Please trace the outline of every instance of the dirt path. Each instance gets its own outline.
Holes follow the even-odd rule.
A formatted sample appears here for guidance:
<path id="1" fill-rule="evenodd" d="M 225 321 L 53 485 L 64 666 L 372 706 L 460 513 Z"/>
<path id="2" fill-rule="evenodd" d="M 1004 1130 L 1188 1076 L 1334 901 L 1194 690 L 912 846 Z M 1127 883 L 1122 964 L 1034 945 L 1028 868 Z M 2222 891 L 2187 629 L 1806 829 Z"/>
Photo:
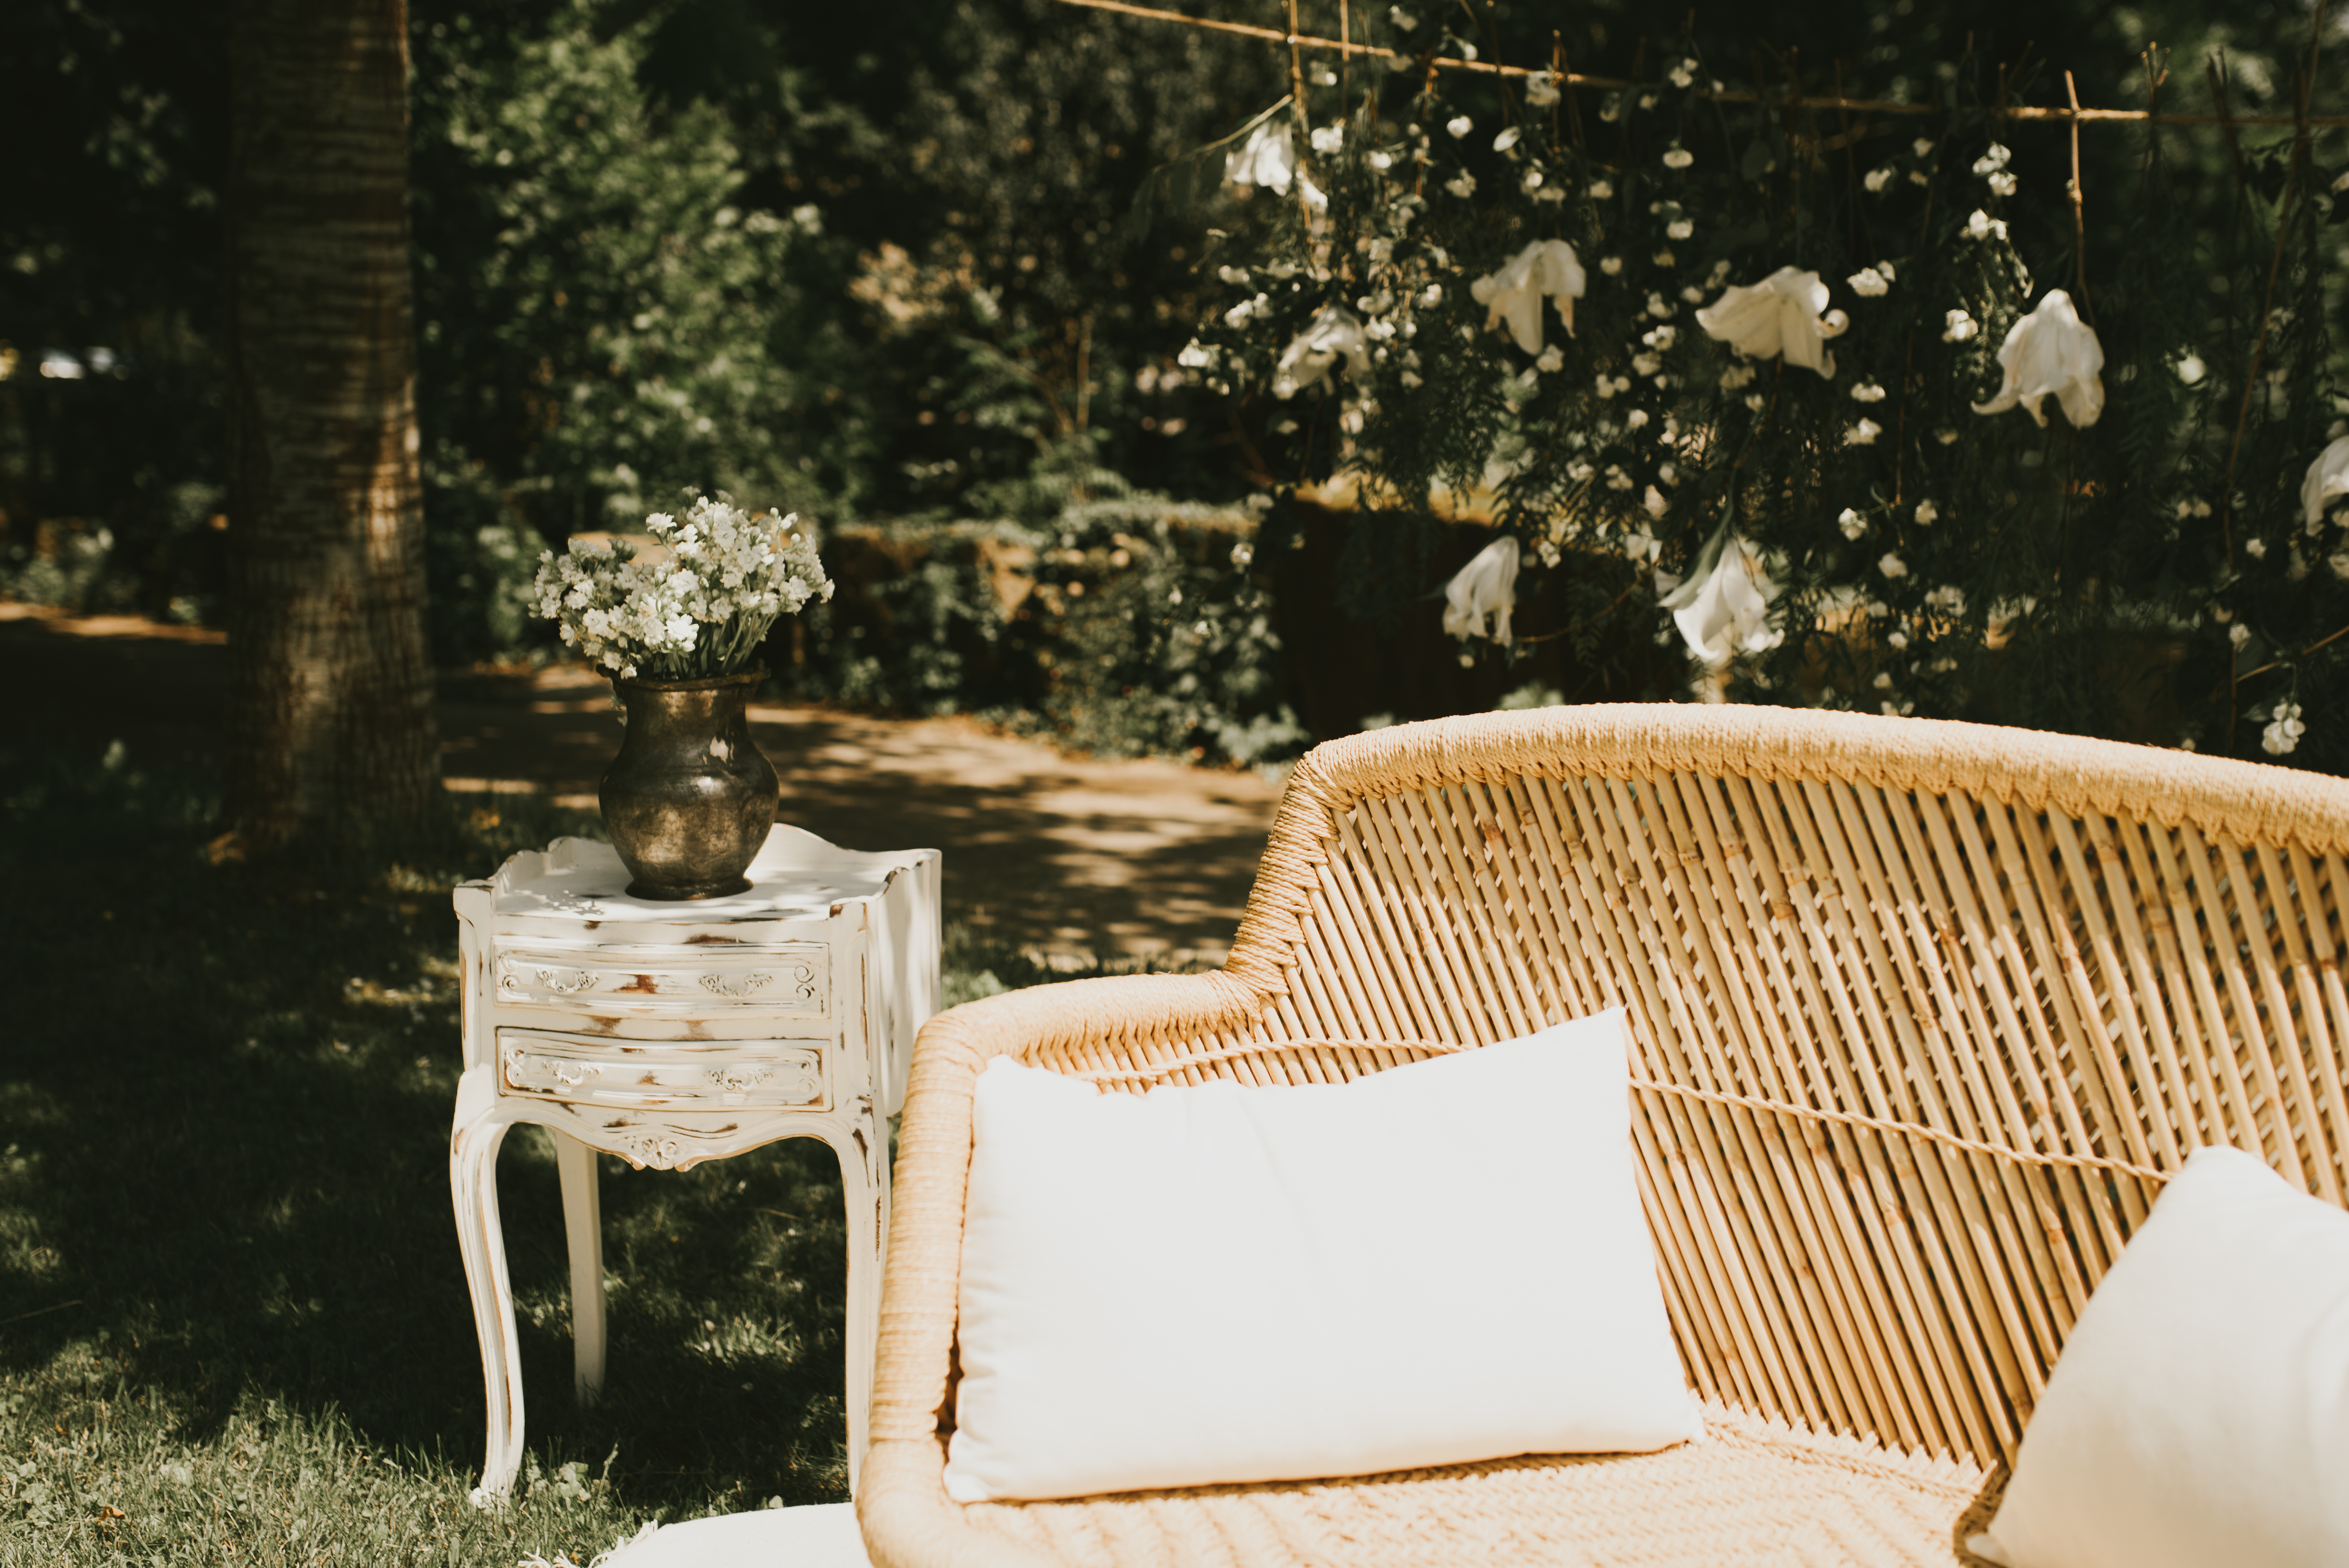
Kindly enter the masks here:
<path id="1" fill-rule="evenodd" d="M 1079 759 L 957 719 L 891 720 L 792 704 L 754 707 L 754 732 L 784 780 L 781 817 L 858 849 L 929 845 L 945 851 L 947 918 L 1049 953 L 1221 957 L 1236 927 L 1277 802 L 1278 789 L 1251 775 L 1207 771 L 1164 762 Z M 72 618 L 0 602 L 0 659 L 17 676 L 16 723 L 50 742 L 98 756 L 117 738 L 140 759 L 206 767 L 213 758 L 228 668 L 220 634 L 115 617 Z M 581 669 L 561 668 L 529 674 L 444 674 L 438 709 L 445 778 L 451 789 L 541 794 L 592 811 L 596 781 L 621 738 L 606 686 Z"/>

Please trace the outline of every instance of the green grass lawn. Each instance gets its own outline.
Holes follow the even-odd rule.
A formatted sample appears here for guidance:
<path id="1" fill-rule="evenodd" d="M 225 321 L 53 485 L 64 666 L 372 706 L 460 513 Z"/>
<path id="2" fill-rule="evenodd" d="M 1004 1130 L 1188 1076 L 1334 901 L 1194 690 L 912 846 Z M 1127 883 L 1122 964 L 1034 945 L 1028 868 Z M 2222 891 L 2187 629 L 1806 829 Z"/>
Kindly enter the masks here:
<path id="1" fill-rule="evenodd" d="M 797 1140 L 685 1172 L 638 1172 L 602 1161 L 611 1335 L 606 1396 L 589 1412 L 572 1402 L 567 1288 L 557 1181 L 544 1133 L 518 1129 L 501 1157 L 502 1202 L 523 1338 L 530 1450 L 515 1501 L 492 1511 L 468 1505 L 483 1440 L 481 1370 L 450 1213 L 445 1147 L 460 1060 L 450 885 L 519 850 L 595 824 L 514 797 L 461 804 L 447 833 L 301 874 L 212 863 L 207 783 L 22 751 L 0 754 L 0 924 L 11 978 L 0 1020 L 0 1568 L 71 1564 L 504 1564 L 564 1556 L 582 1564 L 651 1520 L 845 1499 L 840 1315 L 845 1276 L 837 1166 L 821 1142 Z M 949 939 L 950 1001 L 1050 977 L 1031 962 Z"/>

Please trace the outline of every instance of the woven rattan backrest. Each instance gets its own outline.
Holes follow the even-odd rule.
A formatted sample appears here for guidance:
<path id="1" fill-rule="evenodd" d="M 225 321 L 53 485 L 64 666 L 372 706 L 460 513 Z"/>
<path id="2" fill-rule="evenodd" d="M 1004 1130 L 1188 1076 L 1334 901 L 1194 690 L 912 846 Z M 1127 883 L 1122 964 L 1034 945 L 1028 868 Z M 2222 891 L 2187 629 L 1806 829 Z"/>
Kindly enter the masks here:
<path id="1" fill-rule="evenodd" d="M 1703 1395 L 1770 1415 L 1990 1462 L 2007 1456 L 2083 1304 L 2187 1151 L 2217 1141 L 2257 1150 L 2296 1183 L 2337 1203 L 2349 1185 L 2341 910 L 2349 899 L 2349 785 L 2284 770 L 2013 731 L 1847 716 L 1682 706 L 1563 709 L 1413 726 L 1325 746 L 1299 765 L 1227 973 L 1262 1000 L 1261 1025 L 1225 1037 L 1149 1044 L 1065 1066 L 1128 1088 L 1219 1075 L 1253 1082 L 1333 1080 L 1621 1005 L 1635 1035 L 1636 1141 L 1670 1308 L 1692 1381 Z"/>

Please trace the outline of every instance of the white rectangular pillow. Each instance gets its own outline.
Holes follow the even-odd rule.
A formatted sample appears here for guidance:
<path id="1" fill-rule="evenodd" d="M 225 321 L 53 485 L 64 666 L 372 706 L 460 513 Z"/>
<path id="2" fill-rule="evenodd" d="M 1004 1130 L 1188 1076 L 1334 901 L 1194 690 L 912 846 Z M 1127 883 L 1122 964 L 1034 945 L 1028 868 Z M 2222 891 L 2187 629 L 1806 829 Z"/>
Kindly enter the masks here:
<path id="1" fill-rule="evenodd" d="M 1650 1451 L 1701 1434 L 1659 1287 L 1629 1142 L 1626 1022 L 1617 1009 L 1527 1037 L 1386 1070 L 1345 1085 L 1254 1088 L 1221 1083 L 1126 1095 L 999 1057 L 978 1078 L 959 1303 L 960 1387 L 945 1484 L 957 1501 L 1021 1499 L 1368 1473 L 1539 1452 Z"/>
<path id="2" fill-rule="evenodd" d="M 2349 1212 L 2298 1191 L 2251 1153 L 2209 1147 L 2190 1156 L 2082 1312 L 2026 1429 L 2012 1480 L 1987 1533 L 1967 1542 L 1979 1554 L 2018 1568 L 2349 1568 Z"/>

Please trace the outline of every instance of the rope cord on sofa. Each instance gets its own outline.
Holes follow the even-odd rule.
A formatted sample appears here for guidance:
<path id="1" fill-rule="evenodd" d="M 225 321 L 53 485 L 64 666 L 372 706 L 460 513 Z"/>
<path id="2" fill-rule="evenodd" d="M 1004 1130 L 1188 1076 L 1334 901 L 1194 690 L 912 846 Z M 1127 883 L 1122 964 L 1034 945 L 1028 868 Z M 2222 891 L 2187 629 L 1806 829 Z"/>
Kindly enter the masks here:
<path id="1" fill-rule="evenodd" d="M 1721 1105 L 1819 1122 L 1854 1127 L 1928 1141 L 1960 1151 L 2002 1158 L 2021 1163 L 2106 1171 L 2157 1183 L 2166 1183 L 2174 1173 L 2119 1160 L 2027 1150 L 1967 1138 L 1935 1128 L 1769 1099 L 1710 1090 L 1634 1076 L 1628 1080 L 1631 1088 Z M 1442 1056 L 1474 1047 L 1452 1042 L 1314 1038 L 1258 1041 L 1182 1056 L 1143 1068 L 1085 1070 L 1069 1076 L 1101 1084 L 1154 1085 L 1186 1070 L 1214 1066 L 1272 1051 L 1319 1048 L 1361 1049 Z"/>

